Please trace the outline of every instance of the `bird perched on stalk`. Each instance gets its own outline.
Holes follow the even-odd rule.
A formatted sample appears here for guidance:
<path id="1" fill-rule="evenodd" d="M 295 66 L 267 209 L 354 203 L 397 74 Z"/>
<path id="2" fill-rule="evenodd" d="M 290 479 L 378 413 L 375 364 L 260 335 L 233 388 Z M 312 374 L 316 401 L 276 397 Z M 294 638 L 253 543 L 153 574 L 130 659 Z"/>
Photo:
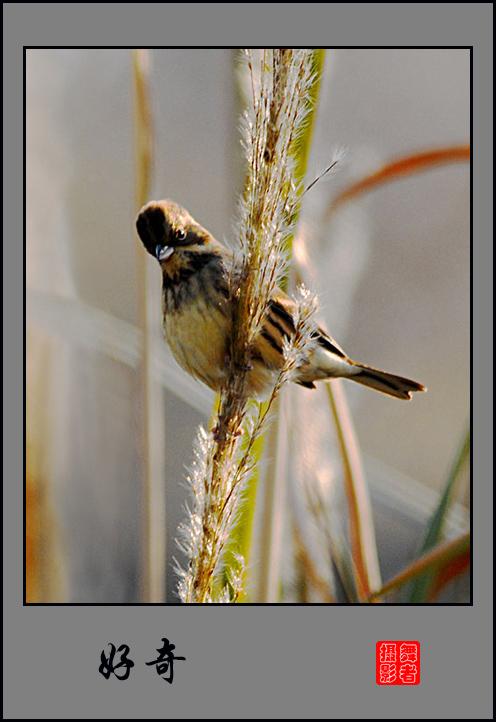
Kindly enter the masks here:
<path id="1" fill-rule="evenodd" d="M 151 201 L 140 210 L 136 223 L 138 233 L 145 248 L 160 264 L 163 280 L 162 302 L 164 334 L 175 358 L 182 368 L 214 390 L 219 391 L 228 374 L 230 341 L 233 321 L 232 305 L 234 301 L 230 292 L 230 278 L 237 268 L 233 253 L 223 246 L 182 207 L 170 200 Z M 340 377 L 349 379 L 399 399 L 410 400 L 412 392 L 427 391 L 423 384 L 352 361 L 328 334 L 316 325 L 311 332 L 315 342 L 307 359 L 297 370 L 294 380 L 303 387 L 314 388 L 315 381 Z M 295 332 L 293 313 L 296 304 L 277 287 L 268 304 L 260 331 L 253 344 L 250 367 L 247 371 L 247 394 L 255 398 L 262 398 L 269 393 L 284 363 L 284 338 L 290 340 Z"/>

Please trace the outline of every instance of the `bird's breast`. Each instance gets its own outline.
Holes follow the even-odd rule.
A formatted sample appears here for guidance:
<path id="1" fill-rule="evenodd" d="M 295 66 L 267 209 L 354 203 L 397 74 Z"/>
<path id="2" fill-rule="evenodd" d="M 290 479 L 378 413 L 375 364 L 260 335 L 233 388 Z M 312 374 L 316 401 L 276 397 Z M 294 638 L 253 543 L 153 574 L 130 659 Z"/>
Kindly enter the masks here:
<path id="1" fill-rule="evenodd" d="M 204 274 L 199 273 L 174 284 L 164 282 L 163 295 L 163 320 L 165 337 L 177 362 L 181 365 L 183 369 L 203 382 L 212 389 L 218 391 L 227 372 L 226 360 L 228 352 L 230 332 L 230 314 L 228 313 L 227 300 L 217 293 Z"/>

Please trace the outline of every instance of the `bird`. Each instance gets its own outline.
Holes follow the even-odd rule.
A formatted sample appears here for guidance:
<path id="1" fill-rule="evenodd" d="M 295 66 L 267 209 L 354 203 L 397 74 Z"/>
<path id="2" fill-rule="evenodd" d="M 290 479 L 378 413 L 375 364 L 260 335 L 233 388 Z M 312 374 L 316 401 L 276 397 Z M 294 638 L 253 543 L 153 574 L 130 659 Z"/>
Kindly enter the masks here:
<path id="1" fill-rule="evenodd" d="M 140 209 L 136 222 L 137 233 L 147 252 L 159 262 L 162 273 L 162 310 L 164 335 L 177 362 L 185 371 L 218 393 L 230 372 L 229 354 L 233 323 L 233 299 L 230 289 L 230 278 L 240 267 L 233 253 L 218 241 L 190 215 L 188 211 L 172 200 L 149 201 Z M 425 392 L 426 387 L 415 381 L 359 363 L 349 358 L 337 342 L 316 323 L 311 332 L 314 342 L 306 360 L 296 371 L 294 382 L 312 390 L 316 381 L 337 378 L 346 378 L 398 399 L 411 400 L 411 392 Z M 296 303 L 277 286 L 268 302 L 260 330 L 253 343 L 250 366 L 246 368 L 246 391 L 248 396 L 261 400 L 269 394 L 284 364 L 284 338 L 290 340 L 295 332 L 294 313 Z"/>

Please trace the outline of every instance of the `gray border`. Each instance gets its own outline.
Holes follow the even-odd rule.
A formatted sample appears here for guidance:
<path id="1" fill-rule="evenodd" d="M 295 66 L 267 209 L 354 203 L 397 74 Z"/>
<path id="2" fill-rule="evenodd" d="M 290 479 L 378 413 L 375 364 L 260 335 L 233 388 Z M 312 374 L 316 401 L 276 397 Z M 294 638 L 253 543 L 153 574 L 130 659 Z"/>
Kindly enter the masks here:
<path id="1" fill-rule="evenodd" d="M 492 4 L 307 4 L 303 6 L 274 4 L 5 4 L 4 8 L 5 108 L 5 231 L 4 235 L 5 347 L 5 534 L 8 541 L 5 563 L 6 719 L 85 718 L 282 718 L 406 719 L 411 718 L 492 719 L 491 688 L 492 532 L 492 408 L 487 379 L 492 379 L 492 213 Z M 475 582 L 473 607 L 213 607 L 22 607 L 22 476 L 23 440 L 22 377 L 23 325 L 21 216 L 22 207 L 22 46 L 67 45 L 190 45 L 267 44 L 377 46 L 474 46 L 475 99 L 474 254 L 474 470 Z M 375 644 L 378 639 L 419 639 L 422 659 L 421 683 L 418 687 L 385 689 L 375 684 Z M 98 675 L 99 652 L 110 642 L 130 644 L 137 665 L 126 684 Z M 174 685 L 168 686 L 146 667 L 162 637 L 167 635 L 187 661 L 177 664 Z"/>

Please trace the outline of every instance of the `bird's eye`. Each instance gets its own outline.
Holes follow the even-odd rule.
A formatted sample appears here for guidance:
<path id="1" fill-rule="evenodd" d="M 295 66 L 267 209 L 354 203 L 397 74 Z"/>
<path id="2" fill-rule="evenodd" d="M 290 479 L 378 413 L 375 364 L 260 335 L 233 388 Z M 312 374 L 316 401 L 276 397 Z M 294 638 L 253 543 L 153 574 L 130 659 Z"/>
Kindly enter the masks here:
<path id="1" fill-rule="evenodd" d="M 175 234 L 177 240 L 180 241 L 184 241 L 186 238 L 186 231 L 183 229 L 178 229 Z"/>

